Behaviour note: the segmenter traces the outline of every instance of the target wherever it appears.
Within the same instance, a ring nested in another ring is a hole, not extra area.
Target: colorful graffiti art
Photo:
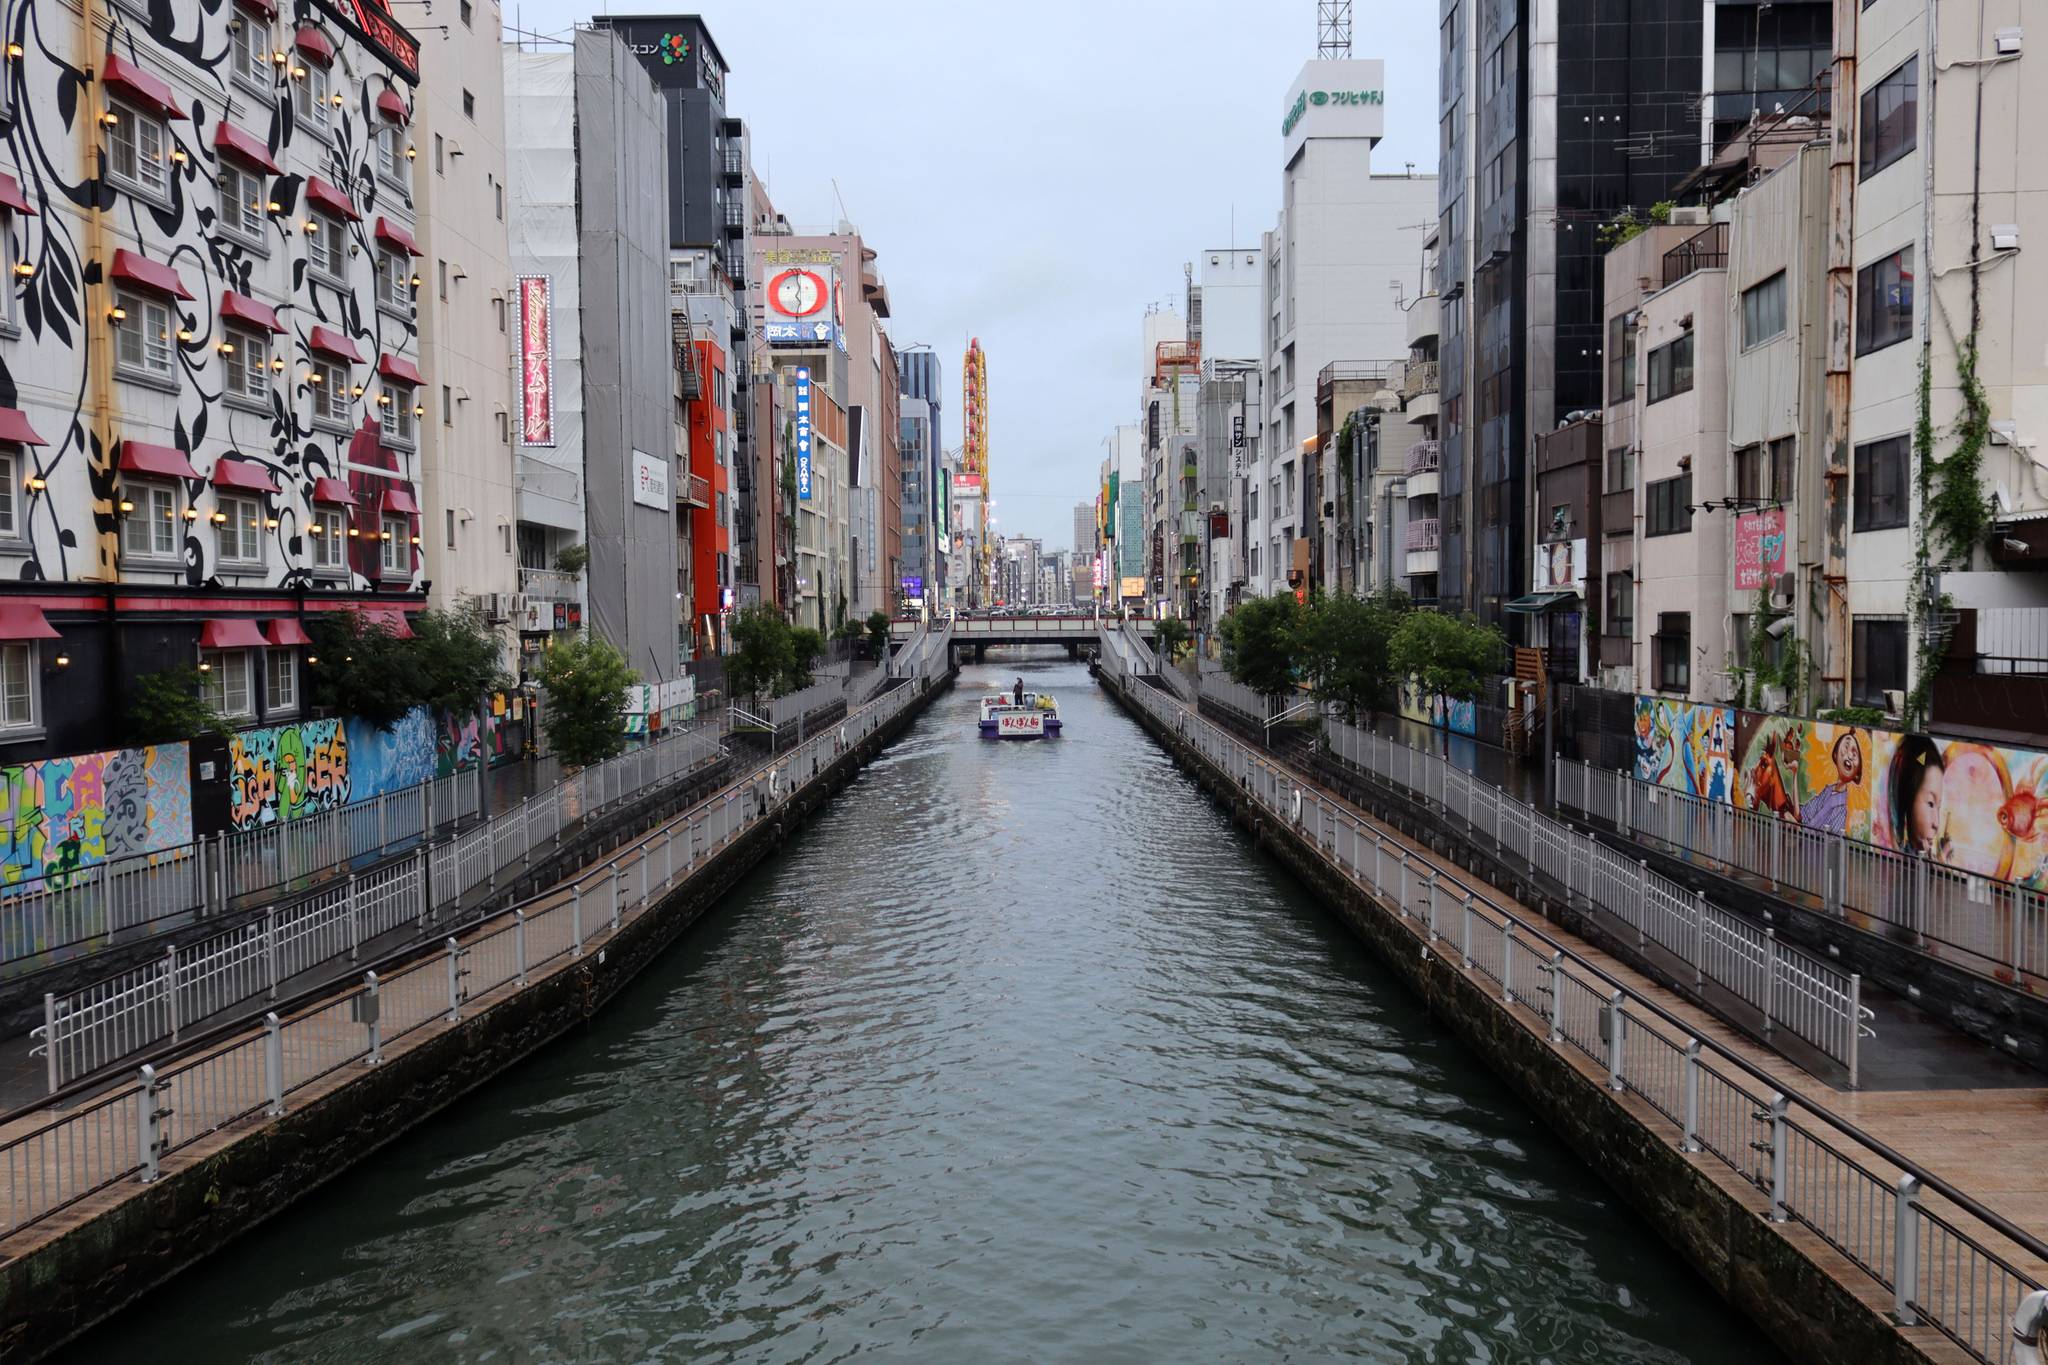
[[[1807,827],[1868,841],[1871,836],[1872,734],[1864,729],[1742,711],[1737,718],[1738,777],[1734,804]]]
[[[1878,731],[1874,736],[1871,842],[1888,849],[1925,856],[1961,871],[2015,881],[2034,887],[2048,886],[2048,811],[2048,754],[1972,741]]]
[[[1413,679],[1402,681],[1399,687],[1399,712],[1406,719],[1456,734],[1470,736],[1476,733],[1476,705],[1471,699],[1456,699],[1440,693],[1428,693]]]
[[[192,816],[188,745],[178,743],[57,758],[0,769],[0,822],[5,824],[5,844],[0,849],[0,890],[45,878],[61,884],[76,872],[100,862],[167,850],[192,840]]]
[[[462,715],[451,711],[442,713],[436,733],[435,771],[437,776],[446,777],[458,770],[474,766],[483,737],[481,721],[476,714]]]
[[[346,725],[350,759],[350,800],[361,801],[430,781],[436,774],[436,729],[426,709],[418,706],[385,731],[366,721],[351,718]]]
[[[229,826],[238,831],[291,821],[346,805],[352,798],[350,741],[340,720],[323,719],[239,732],[229,738]]]
[[[1734,789],[1735,714],[1732,708],[1643,696],[1635,698],[1634,734],[1637,778],[1707,800],[1724,803],[1732,801]]]

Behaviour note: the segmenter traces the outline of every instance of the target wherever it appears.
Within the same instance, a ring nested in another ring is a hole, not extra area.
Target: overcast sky
[[[969,336],[979,336],[989,359],[991,480],[1001,531],[1040,536],[1049,550],[1071,546],[1073,504],[1092,500],[1104,435],[1137,416],[1142,315],[1150,302],[1181,307],[1184,265],[1205,247],[1254,244],[1277,210],[1284,97],[1302,62],[1315,56],[1315,0],[1130,0],[1004,5],[872,0],[828,5],[782,0],[713,0],[675,12],[702,14],[730,68],[726,110],[748,123],[753,161],[780,211],[795,224],[828,224],[841,217],[833,187],[878,257],[892,300],[891,334],[899,346],[930,342],[945,364],[947,445],[960,442],[959,359]],[[1386,60],[1385,138],[1374,155],[1377,170],[1435,169],[1436,6],[1368,4],[1358,5],[1353,55]],[[506,23],[557,34],[592,14],[586,0],[506,0]],[[662,13],[659,4],[620,3],[612,13]]]

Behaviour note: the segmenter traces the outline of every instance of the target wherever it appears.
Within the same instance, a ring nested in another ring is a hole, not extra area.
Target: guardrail
[[[944,655],[932,653],[907,687],[895,689],[770,765],[755,771],[560,886],[500,912],[444,943],[444,950],[399,963],[386,973],[367,971],[360,984],[334,996],[266,1016],[263,1026],[201,1056],[139,1069],[137,1084],[0,1142],[0,1232],[18,1232],[85,1196],[134,1175],[146,1183],[159,1177],[165,1157],[211,1132],[254,1115],[280,1116],[294,1093],[348,1065],[379,1063],[388,1044],[423,1029],[458,1022],[469,1003],[500,986],[526,983],[537,968],[583,953],[643,914],[675,883],[786,805],[801,782],[886,724],[926,693],[944,671]]]
[[[1931,1324],[1978,1361],[2001,1365],[2015,1360],[2011,1322],[2023,1299],[2043,1288],[2038,1278],[2014,1264],[2022,1258],[2048,1265],[2048,1244],[1813,1101],[1784,1090],[1770,1075],[1712,1041],[1689,1034],[1683,1022],[1549,936],[1545,929],[1435,866],[1412,866],[1408,853],[1226,732],[1147,686],[1127,688],[1133,701],[1191,743],[1267,812],[1302,832],[1345,877],[1391,907],[1446,959],[1493,982],[1505,1003],[1521,1006],[1546,1024],[1552,1045],[1572,1048],[1606,1071],[1610,1090],[1638,1095],[1678,1140],[1681,1151],[1711,1156],[1768,1196],[1770,1220],[1802,1223],[1890,1292],[1900,1325]]]
[[[1948,868],[1923,857],[1910,856],[1723,803],[1711,802],[1615,771],[1559,757],[1555,767],[1557,801],[1628,835],[1650,839],[1815,899],[1822,911],[1847,921],[1851,913],[1909,931],[1927,942],[1964,955],[1988,975],[2004,971],[2048,980],[2048,892]]]

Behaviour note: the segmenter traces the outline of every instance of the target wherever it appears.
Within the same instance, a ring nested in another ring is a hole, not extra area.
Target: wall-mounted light
[[[352,655],[344,655],[344,663],[352,663],[353,660]]]
[[[116,126],[119,122],[119,115],[110,110],[102,114],[101,121],[104,125],[109,127]]]
[[[282,207],[279,201],[271,200],[267,202],[267,211],[273,214],[282,213]]]
[[[24,48],[19,42],[9,42],[6,46],[6,54],[11,59],[21,59],[24,55]]]
[[[35,273],[35,265],[25,262],[20,262],[13,267],[15,275],[22,278],[31,278]]]
[[[289,59],[288,53],[282,50],[273,51],[272,59],[275,64],[284,65],[288,63]]]
[[[383,531],[377,538],[383,541],[388,541],[392,539],[391,533],[387,531]]]
[[[217,511],[210,516],[214,524],[219,525],[224,525],[229,520],[224,511]]]
[[[318,385],[323,382],[323,376],[317,371],[309,371],[306,376],[306,380],[309,384]]]
[[[285,362],[282,357],[277,357],[272,359],[271,366],[274,371],[282,371],[285,367]]]
[[[274,530],[278,528],[279,522],[275,517],[264,518],[263,524],[265,529]]]
[[[223,340],[217,344],[217,349],[221,354],[230,356],[234,354],[236,350],[235,344],[231,341]]]
[[[195,521],[200,515],[197,509],[192,507],[187,507],[184,512],[184,518],[188,521]]]
[[[416,404],[413,409],[413,415],[416,417],[423,417],[425,413],[424,405]]]
[[[410,539],[411,544],[416,547],[421,544],[421,540],[418,535],[414,535]]]
[[[409,146],[406,149],[405,154],[408,160],[416,160],[418,155],[418,150],[416,146]]]
[[[342,106],[346,103],[343,93],[337,92],[331,96],[331,103],[338,107]]]
[[[53,662],[58,669],[68,669],[71,659],[67,650],[60,650],[56,655]]]
[[[302,220],[302,230],[310,235],[316,233],[319,229],[318,223],[310,219]]]
[[[45,490],[47,486],[46,480],[39,475],[30,475],[26,481],[26,486],[30,491],[39,492]]]
[[[389,394],[380,393],[377,397],[377,401],[380,406],[388,406],[392,400]]]
[[[186,328],[180,328],[177,333],[178,339],[182,342],[190,342],[193,338],[193,334],[191,330]]]
[[[307,72],[304,66],[292,65],[289,74],[294,79],[302,79],[306,76]]]
[[[421,287],[422,283],[421,277],[416,274],[411,276],[409,282],[412,289],[417,290]]]
[[[170,160],[175,164],[186,164],[188,160],[187,154],[182,149],[174,148],[170,155]]]
[[[132,500],[124,496],[118,502],[118,510],[123,514],[132,514],[135,510],[135,505]]]
[[[199,671],[203,674],[211,672],[212,664],[203,657],[198,666]]]
[[[314,666],[318,665],[319,659],[317,655],[309,654],[306,658],[306,663],[310,666]]]
[[[360,534],[360,529],[352,526],[348,530],[348,534],[349,538],[359,538]]]
[[[361,384],[352,386],[352,396],[357,397],[363,396],[365,389]]]
[[[124,307],[116,306],[109,309],[108,315],[109,319],[117,324],[125,320],[127,315]]]

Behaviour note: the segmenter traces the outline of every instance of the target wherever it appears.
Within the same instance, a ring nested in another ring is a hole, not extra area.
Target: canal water
[[[1253,849],[1073,663],[1023,656],[967,666],[958,687],[586,1031],[546,1050],[80,1344],[79,1358],[322,1361],[832,1360],[860,1353],[891,1361],[1159,1361],[1353,1358],[1396,1362],[1768,1362],[1780,1359],[1325,913]],[[1065,738],[997,744],[974,737],[974,696],[1018,676],[1061,697]]]

